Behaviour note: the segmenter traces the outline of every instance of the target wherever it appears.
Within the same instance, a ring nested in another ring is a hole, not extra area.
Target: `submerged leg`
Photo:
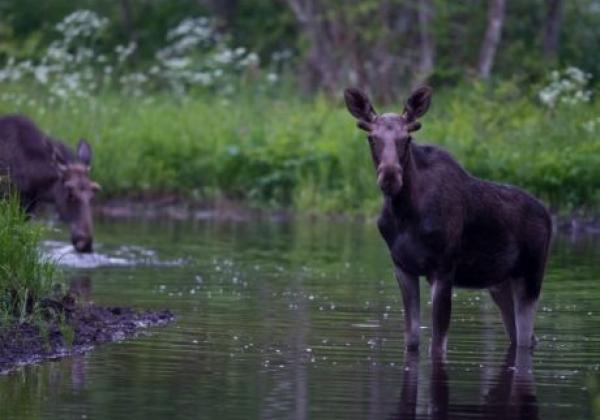
[[[404,333],[405,339],[405,346],[407,350],[413,351],[418,349],[419,343],[420,321],[420,300],[419,281],[418,277],[408,274],[396,267],[395,272],[396,278],[401,290],[404,305],[405,329]]]
[[[532,369],[532,352],[528,349],[520,347],[510,346],[506,354],[504,363],[500,369],[495,379],[491,381],[493,386],[486,396],[482,406],[484,410],[482,417],[498,419],[502,418],[513,419],[539,419],[535,382]]]
[[[20,197],[20,203],[21,207],[25,214],[26,220],[30,220],[37,206],[37,201],[27,195],[23,194]]]
[[[432,346],[431,351],[433,356],[445,353],[447,346],[447,336],[450,324],[452,291],[452,284],[449,278],[436,276],[432,280],[432,303],[433,307],[432,318]]]
[[[398,414],[393,418],[404,419],[415,419],[416,417],[417,400],[419,380],[419,356],[418,352],[405,352],[404,369],[402,381],[402,388],[399,401]]]
[[[513,303],[513,295],[510,281],[505,281],[503,284],[490,288],[489,291],[492,298],[500,310],[502,319],[505,327],[505,330],[512,344],[517,344],[517,340],[515,320],[515,313]]]
[[[448,419],[449,399],[449,395],[448,376],[445,369],[445,364],[442,358],[434,358],[432,361],[432,366],[430,382],[430,401],[428,410],[432,419]]]

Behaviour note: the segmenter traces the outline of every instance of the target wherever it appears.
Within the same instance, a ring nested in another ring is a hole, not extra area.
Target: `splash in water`
[[[74,268],[94,268],[112,266],[138,266],[142,265],[157,266],[180,266],[186,263],[183,259],[170,260],[160,260],[154,251],[141,247],[124,245],[105,253],[102,252],[102,245],[98,246],[96,252],[89,254],[78,253],[73,249],[72,245],[61,241],[48,240],[43,242],[41,246],[45,256],[54,261],[59,265]]]

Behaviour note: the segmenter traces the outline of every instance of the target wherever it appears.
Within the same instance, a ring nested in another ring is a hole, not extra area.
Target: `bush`
[[[44,131],[73,141],[82,136],[90,139],[95,150],[94,174],[108,196],[142,192],[175,192],[206,200],[222,196],[268,206],[288,206],[299,210],[373,213],[379,201],[368,149],[340,99],[335,102],[319,96],[307,100],[285,83],[295,79],[284,71],[292,53],[283,49],[264,67],[252,51],[231,45],[231,37],[220,31],[215,21],[207,18],[187,18],[166,33],[165,44],[156,48],[154,61],[140,63],[134,70],[129,60],[137,45],[118,46],[108,55],[99,46],[109,21],[90,11],[75,11],[56,26],[58,37],[37,61],[10,60],[0,71],[0,113],[20,112],[32,117]],[[487,84],[469,83],[436,91],[431,112],[423,119],[423,132],[417,133],[416,140],[427,139],[448,149],[475,176],[522,186],[558,209],[597,208],[600,204],[600,104],[595,102],[589,74],[573,66],[551,72],[547,86],[525,88],[513,81]],[[387,109],[401,112],[401,103]]]
[[[293,208],[301,211],[374,213],[380,202],[364,133],[359,131],[341,103],[319,97],[309,100],[299,99],[291,93],[278,96],[263,95],[250,88],[239,90],[234,99],[208,95],[188,95],[182,98],[157,93],[138,98],[108,92],[92,100],[82,99],[49,109],[39,103],[35,92],[27,92],[30,101],[18,104],[10,99],[11,89],[27,90],[22,85],[5,85],[5,100],[0,100],[0,113],[19,111],[30,116],[48,133],[72,142],[81,137],[87,137],[94,147],[93,177],[102,184],[105,197],[144,192],[150,193],[173,192],[204,200],[223,196],[264,206]],[[600,103],[559,104],[551,111],[538,103],[535,93],[522,93],[510,82],[492,88],[482,85],[468,85],[436,92],[431,110],[423,119],[423,129],[415,135],[417,142],[437,144],[447,149],[474,175],[487,179],[514,184],[528,190],[558,209],[584,208],[597,210],[600,204]],[[402,104],[386,107],[389,111],[401,111]]]
[[[20,323],[38,318],[40,307],[40,300],[48,295],[51,291],[56,272],[55,266],[41,255],[38,245],[42,232],[40,227],[26,222],[26,218],[16,198],[11,196],[9,199],[0,201],[0,326],[16,321]]]

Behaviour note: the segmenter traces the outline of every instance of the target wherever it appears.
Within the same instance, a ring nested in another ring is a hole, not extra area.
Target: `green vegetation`
[[[86,137],[94,146],[93,177],[102,184],[105,197],[141,192],[153,193],[177,192],[192,198],[204,200],[226,197],[272,207],[290,207],[301,211],[373,213],[380,201],[364,136],[343,106],[341,98],[335,102],[320,96],[310,100],[294,98],[291,94],[279,99],[257,94],[247,87],[231,98],[188,95],[182,98],[156,94],[137,99],[106,93],[93,100],[74,101],[62,106],[46,107],[32,100],[20,105],[0,101],[0,114],[18,110],[30,116],[42,127],[54,136],[74,142],[80,137]],[[551,110],[538,103],[534,94],[522,93],[514,84],[504,83],[492,88],[481,83],[435,92],[431,111],[422,119],[423,129],[415,135],[418,142],[428,141],[445,147],[470,171],[477,176],[521,186],[562,210],[577,208],[597,209],[600,202],[600,103],[558,104]],[[401,104],[377,107],[381,111],[401,111]]]
[[[82,4],[61,0],[37,9],[27,2],[12,0],[0,7],[0,34],[7,33],[7,41],[0,44],[0,114],[20,112],[31,117],[44,131],[73,143],[80,137],[87,137],[94,146],[94,177],[103,185],[105,197],[139,193],[179,193],[200,201],[225,197],[267,207],[289,207],[300,211],[374,213],[380,202],[364,137],[344,108],[341,98],[342,87],[355,84],[368,91],[386,110],[399,111],[411,85],[427,83],[435,87],[434,105],[416,139],[427,139],[448,149],[469,170],[479,177],[522,186],[560,210],[600,208],[600,105],[595,101],[600,13],[592,0],[537,2],[516,1],[497,18],[506,21],[500,48],[482,42],[488,12],[482,4],[455,5],[437,1],[406,2],[398,0],[349,2],[313,0],[314,7],[303,9],[304,2],[289,0],[267,7],[257,0],[235,2],[182,0],[178,2],[158,2],[86,0]],[[478,57],[494,56],[498,50],[493,78],[489,59],[476,64]],[[423,28],[412,27],[423,19]],[[328,36],[341,31],[345,36]]]
[[[10,199],[0,201],[0,326],[4,326],[15,321],[21,323],[27,321],[39,321],[40,309],[40,300],[50,294],[56,273],[54,264],[43,258],[38,247],[38,243],[42,233],[41,228],[33,224],[27,223],[26,217],[20,207],[16,198],[12,197]]]

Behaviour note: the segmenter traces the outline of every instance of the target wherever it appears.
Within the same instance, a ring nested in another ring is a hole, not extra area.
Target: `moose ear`
[[[430,105],[432,93],[432,89],[427,86],[422,86],[415,90],[411,95],[406,102],[403,114],[408,121],[413,121],[422,116],[426,113]]]
[[[89,167],[91,164],[92,155],[92,151],[91,147],[88,142],[84,139],[80,139],[77,148],[77,157],[79,161]]]
[[[51,157],[51,161],[55,166],[58,171],[59,176],[62,177],[65,172],[67,171],[68,167],[67,163],[58,147],[52,142],[48,141],[46,144],[47,149]]]
[[[344,93],[345,102],[348,110],[355,118],[362,122],[368,123],[373,122],[377,114],[376,113],[367,96],[360,90],[353,88],[347,88]]]

